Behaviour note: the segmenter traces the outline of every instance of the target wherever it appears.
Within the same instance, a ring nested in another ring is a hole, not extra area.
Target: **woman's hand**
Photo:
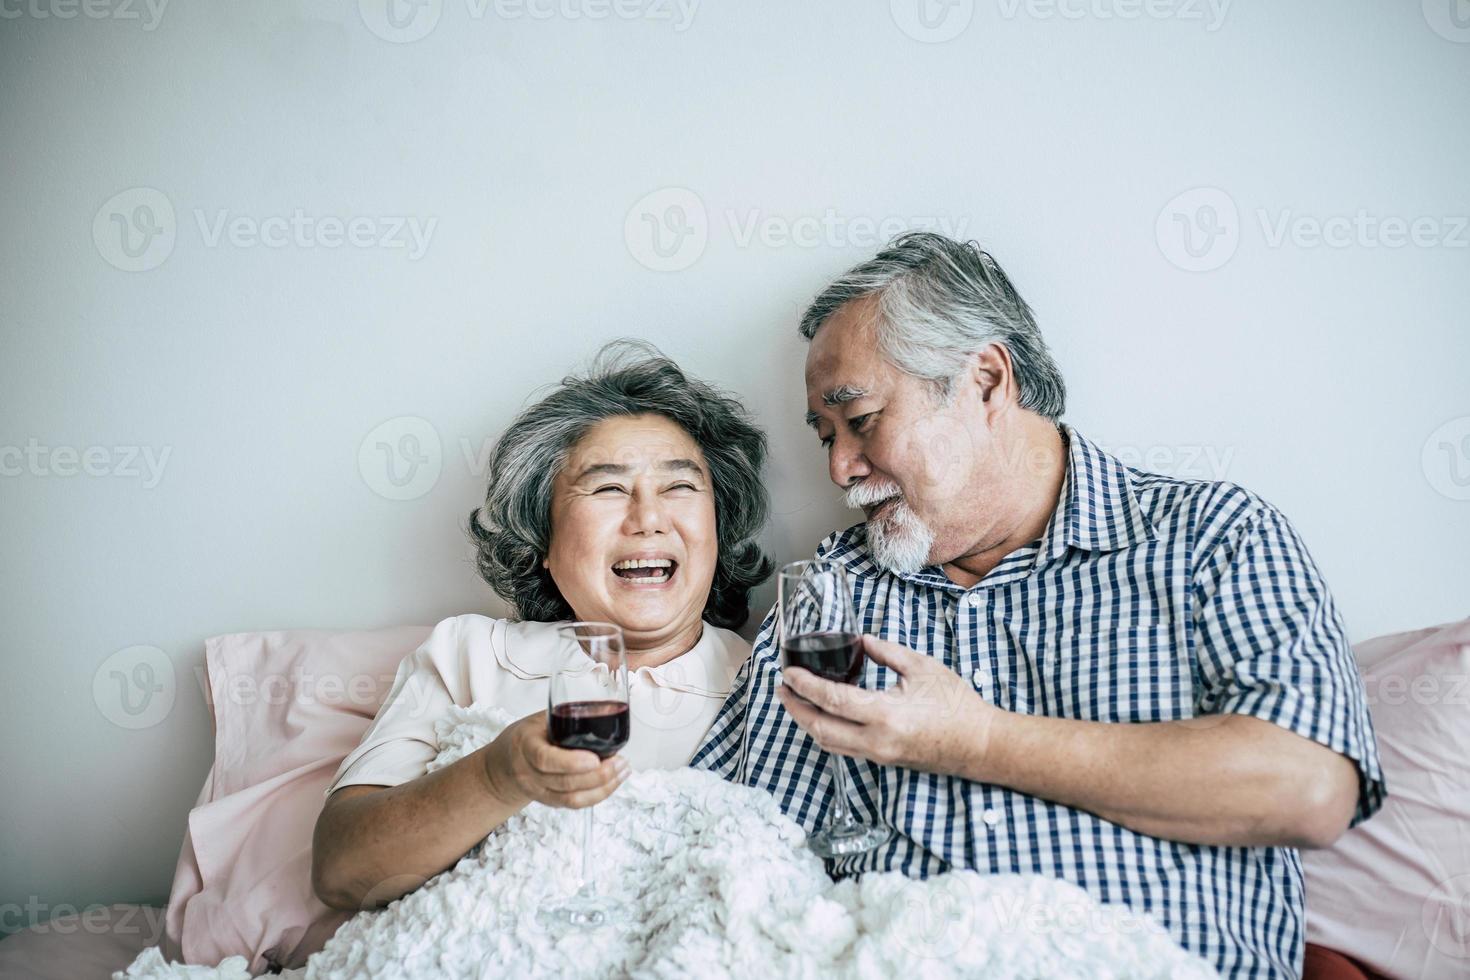
[[[627,777],[630,771],[628,763],[618,755],[601,761],[592,751],[563,749],[549,741],[547,711],[542,711],[521,719],[507,727],[484,751],[485,772],[493,794],[509,805],[521,807],[532,801],[559,808],[579,809],[591,806],[607,798]]]

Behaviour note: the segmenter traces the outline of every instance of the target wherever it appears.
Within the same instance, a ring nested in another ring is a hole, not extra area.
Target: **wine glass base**
[[[537,911],[537,922],[547,928],[563,928],[568,927],[582,929],[622,925],[624,920],[623,910],[616,904],[593,896],[575,896],[560,903],[543,907]]]
[[[854,823],[847,826],[824,828],[808,836],[808,847],[818,856],[828,860],[867,852],[887,843],[893,834],[889,827]]]

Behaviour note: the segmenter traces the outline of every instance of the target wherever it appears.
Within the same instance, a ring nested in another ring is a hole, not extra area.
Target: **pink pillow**
[[[274,965],[297,968],[349,917],[320,903],[311,887],[311,840],[325,790],[343,759],[359,742],[390,689],[399,663],[429,636],[429,627],[399,627],[368,631],[295,630],[220,636],[206,640],[205,663],[215,726],[215,760],[189,820],[168,903],[163,951],[169,961],[213,965],[232,955],[245,955],[255,975]]]
[[[1380,812],[1342,837],[1331,849],[1301,853],[1306,881],[1307,941],[1337,950],[1383,974],[1396,977],[1446,977],[1470,975],[1470,620],[1369,641],[1356,647],[1389,794]]]

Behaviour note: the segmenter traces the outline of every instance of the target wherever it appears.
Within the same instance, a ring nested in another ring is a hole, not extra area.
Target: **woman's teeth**
[[[667,559],[638,559],[621,561],[612,566],[614,571],[620,577],[643,584],[662,584],[670,579],[674,570],[674,562]]]

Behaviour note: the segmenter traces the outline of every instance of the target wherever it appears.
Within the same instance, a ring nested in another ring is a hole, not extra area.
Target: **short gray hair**
[[[952,384],[968,356],[993,343],[1007,348],[1015,369],[1020,406],[1056,421],[1065,408],[1065,383],[1030,310],[995,260],[974,242],[960,242],[932,232],[912,232],[898,237],[875,257],[848,270],[823,290],[807,309],[800,322],[799,334],[809,342],[824,322],[846,303],[876,294],[878,309],[877,339],[880,353],[899,370],[930,383],[946,401],[952,396]]]
[[[749,591],[770,576],[774,564],[754,540],[766,522],[770,501],[761,475],[767,452],[767,439],[738,401],[708,384],[692,378],[650,344],[624,340],[605,345],[586,374],[568,376],[547,395],[518,414],[491,451],[486,502],[470,514],[469,532],[477,547],[476,564],[481,577],[527,621],[555,622],[575,616],[541,562],[550,547],[552,486],[574,446],[596,424],[610,417],[663,416],[683,428],[700,448],[710,469],[716,515],[718,555],[704,617],[716,626],[735,630],[748,618]]]

